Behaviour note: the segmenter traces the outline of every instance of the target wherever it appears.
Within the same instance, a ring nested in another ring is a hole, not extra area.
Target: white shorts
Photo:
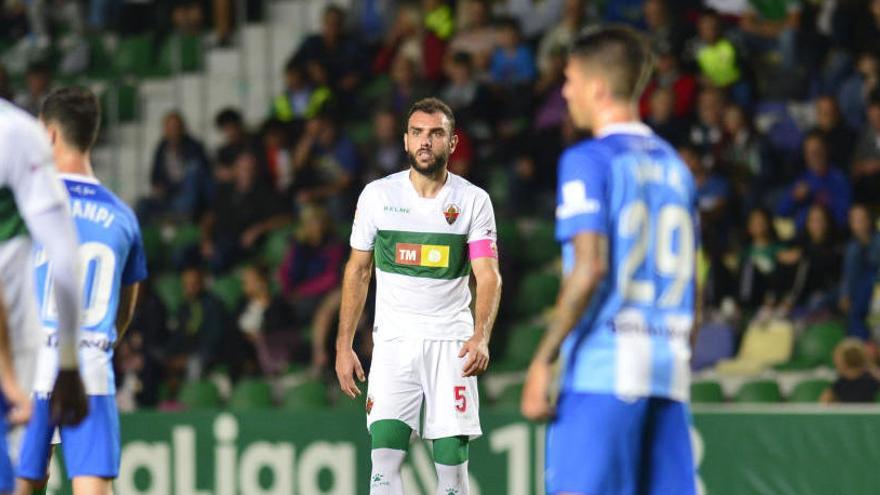
[[[400,420],[409,426],[423,438],[430,440],[458,436],[467,436],[472,440],[482,435],[479,419],[479,401],[476,377],[462,377],[462,371],[467,358],[458,358],[459,353],[464,341],[427,340],[415,338],[398,338],[384,340],[376,336],[374,342],[373,355],[368,381],[367,406],[367,427],[380,420]],[[420,429],[420,415],[423,402],[425,406],[424,431]]]

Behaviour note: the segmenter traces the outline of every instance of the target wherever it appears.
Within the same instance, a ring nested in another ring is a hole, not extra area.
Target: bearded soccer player
[[[574,145],[560,159],[556,235],[563,244],[564,280],[552,321],[529,368],[522,399],[522,412],[533,420],[553,419],[548,429],[546,463],[547,493],[554,494],[609,495],[694,495],[695,475],[689,436],[689,338],[695,319],[696,188],[692,176],[673,148],[638,120],[637,100],[650,73],[650,52],[644,39],[630,28],[610,27],[581,34],[574,42],[567,65],[563,93],[576,126],[593,131],[594,138]],[[549,401],[551,368],[559,355],[563,360],[560,396],[554,412]]]
[[[355,327],[361,316],[375,260],[377,283],[376,309],[373,336],[374,345],[366,403],[368,427],[372,441],[370,495],[403,495],[400,471],[413,430],[432,442],[439,493],[468,494],[468,443],[481,435],[476,375],[483,374],[489,363],[488,343],[499,304],[501,288],[493,208],[486,192],[447,170],[448,157],[456,148],[454,115],[447,105],[433,97],[416,102],[409,111],[404,141],[411,168],[368,184],[360,195],[350,241],[352,252],[345,270],[337,347],[336,371],[342,391],[354,399],[361,393],[352,375],[364,382],[364,372],[352,346]],[[474,315],[470,309],[469,277],[472,271],[476,280],[476,301]],[[424,430],[419,432],[421,405],[425,404]]]
[[[89,403],[89,413],[80,425],[59,427],[66,467],[76,495],[109,495],[112,490],[111,483],[118,473],[120,458],[120,438],[118,413],[116,408],[113,351],[115,343],[124,332],[132,318],[140,281],[146,277],[146,265],[138,223],[131,209],[95,179],[90,160],[90,151],[98,134],[100,113],[97,97],[88,89],[71,87],[57,90],[49,95],[42,106],[40,117],[49,134],[56,166],[70,197],[70,205],[80,240],[78,251],[84,277],[82,287],[85,309],[79,339],[82,374]],[[51,344],[57,332],[57,315],[49,298],[54,282],[48,271],[46,258],[41,254],[45,247],[40,245],[36,257],[37,295],[40,303],[44,343],[38,356],[33,413],[22,444],[17,475],[19,479],[17,493],[28,495],[46,479],[51,443],[57,423],[50,417],[47,400],[57,370],[58,352]]]
[[[10,335],[10,345],[17,381],[21,388],[28,391],[32,385],[37,349],[40,344],[40,328],[33,287],[33,272],[31,263],[32,239],[47,246],[45,251],[55,283],[53,292],[58,324],[57,338],[53,342],[59,355],[57,378],[52,389],[50,408],[53,419],[62,424],[78,424],[86,414],[88,406],[79,373],[76,341],[80,311],[80,287],[78,263],[76,253],[77,235],[67,207],[66,195],[52,172],[52,154],[47,136],[36,120],[7,101],[0,98],[0,276]],[[0,420],[0,480],[0,493],[12,492],[14,476],[5,451],[6,423]],[[30,398],[23,393],[15,396],[7,395],[0,410],[30,408]]]

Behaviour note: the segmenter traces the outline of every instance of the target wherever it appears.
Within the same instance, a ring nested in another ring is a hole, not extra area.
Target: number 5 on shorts
[[[467,387],[463,386],[454,386],[454,395],[456,403],[455,409],[460,412],[465,412],[467,408],[467,399],[464,393]]]

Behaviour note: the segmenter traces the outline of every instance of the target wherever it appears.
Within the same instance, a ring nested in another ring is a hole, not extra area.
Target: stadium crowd
[[[644,120],[678,150],[698,183],[702,247],[699,274],[707,321],[729,325],[740,336],[751,323],[781,318],[801,326],[833,318],[845,322],[846,333],[867,343],[870,359],[877,359],[869,316],[880,259],[876,220],[880,205],[880,0],[801,1],[797,0],[614,0],[457,0],[363,0],[349,11],[333,6],[324,11],[320,29],[292,50],[283,74],[284,90],[268,104],[266,120],[256,128],[247,127],[238,109],[226,108],[215,117],[224,142],[215,150],[206,149],[177,112],[168,115],[152,162],[151,193],[136,206],[144,230],[175,237],[168,250],[153,251],[150,279],[130,334],[117,351],[118,377],[141,407],[172,406],[180,384],[222,368],[233,380],[252,375],[278,376],[290,369],[308,369],[317,377],[331,369],[341,273],[355,200],[364,183],[409,166],[400,137],[408,105],[425,96],[438,95],[455,110],[460,143],[450,160],[450,170],[489,190],[496,207],[506,291],[494,344],[496,357],[503,354],[510,329],[522,314],[518,305],[521,282],[531,269],[553,269],[554,250],[535,267],[524,252],[553,219],[557,157],[565,146],[583,138],[572,126],[561,94],[567,45],[577,31],[596,23],[623,22],[644,31],[656,54],[656,69],[639,105]],[[51,82],[47,67],[36,63],[29,71],[27,88],[14,101],[34,112]],[[6,6],[1,33],[29,24]],[[214,27],[223,43],[233,42],[227,22]],[[179,300],[170,305],[166,285],[181,285]],[[369,356],[369,331],[362,331],[361,350]],[[185,14],[179,13],[173,26],[186,30]],[[0,71],[0,94],[12,94]],[[179,280],[160,279],[163,269]]]

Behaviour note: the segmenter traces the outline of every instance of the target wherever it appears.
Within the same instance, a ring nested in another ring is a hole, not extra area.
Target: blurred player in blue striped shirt
[[[627,27],[609,27],[581,34],[573,44],[566,70],[567,81],[563,91],[575,124],[595,137],[569,147],[560,159],[556,234],[563,247],[564,281],[552,321],[530,367],[523,394],[522,410],[531,420],[553,419],[548,429],[546,475],[547,493],[595,495],[691,495],[695,493],[695,471],[689,438],[689,413],[688,409],[690,337],[695,318],[696,188],[691,174],[671,146],[638,120],[637,100],[651,72],[651,52],[642,37]],[[555,409],[549,399],[553,365],[559,356],[562,361],[561,391]]]

